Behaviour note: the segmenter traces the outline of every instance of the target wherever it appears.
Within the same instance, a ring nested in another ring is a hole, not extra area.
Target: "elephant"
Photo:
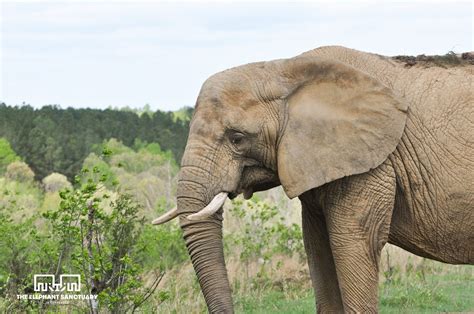
[[[378,312],[378,270],[381,251],[387,242],[420,256],[451,264],[474,264],[474,109],[473,82],[474,66],[467,62],[457,66],[438,66],[426,64],[406,64],[394,58],[337,46],[328,46],[314,49],[292,58],[246,64],[213,75],[204,82],[197,99],[178,178],[177,207],[152,222],[159,225],[178,216],[188,251],[209,311],[213,313],[233,313],[232,295],[224,260],[222,237],[223,203],[242,193],[248,199],[253,193],[281,185],[289,198],[298,197],[301,202],[303,239],[318,312]]]

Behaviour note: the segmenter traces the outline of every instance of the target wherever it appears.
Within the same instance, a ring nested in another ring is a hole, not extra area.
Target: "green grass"
[[[474,285],[469,281],[463,281],[451,280],[450,276],[441,275],[435,278],[429,279],[425,282],[406,283],[399,285],[392,285],[386,286],[381,289],[381,294],[380,309],[382,313],[399,313],[400,311],[418,313],[458,312],[474,311]]]
[[[246,297],[236,301],[236,308],[237,312],[244,313],[305,313],[314,312],[315,306],[314,301],[313,291],[308,291],[308,293],[302,293],[299,298],[293,299],[294,298],[289,299],[283,292],[275,291],[270,291],[259,297]]]
[[[471,269],[467,268],[460,272],[439,275],[433,274],[425,274],[424,278],[417,273],[407,276],[400,280],[380,285],[379,294],[379,313],[428,313],[451,312],[474,312],[474,283]],[[312,290],[299,293],[297,297],[288,298],[284,292],[270,291],[254,296],[248,296],[237,300],[237,312],[242,313],[315,313],[315,305]]]

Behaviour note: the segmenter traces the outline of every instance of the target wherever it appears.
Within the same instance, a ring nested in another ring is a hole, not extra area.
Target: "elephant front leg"
[[[396,184],[393,169],[389,166],[383,165],[371,172],[345,178],[331,184],[324,198],[323,210],[329,235],[329,240],[337,274],[340,291],[345,312],[353,312],[376,313],[378,309],[378,276],[380,253],[388,238],[391,216],[393,210]]]
[[[336,270],[331,250],[325,221],[320,207],[316,206],[310,192],[300,197],[302,204],[302,222],[304,242],[312,284],[315,292],[316,304],[318,313],[339,313],[343,312],[343,305],[338,283]]]

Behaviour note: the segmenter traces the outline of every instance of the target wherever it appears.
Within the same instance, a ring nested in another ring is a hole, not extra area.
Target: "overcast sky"
[[[152,109],[175,110],[184,106],[193,106],[201,85],[208,76],[224,69],[249,62],[290,57],[319,46],[328,45],[341,45],[366,51],[389,55],[406,54],[444,54],[451,50],[458,52],[473,50],[473,6],[472,2],[354,2],[244,2],[104,2],[99,1],[65,2],[5,2],[1,3],[1,53],[0,100],[10,105],[26,103],[38,107],[49,104],[57,104],[63,107],[142,107],[148,103]]]

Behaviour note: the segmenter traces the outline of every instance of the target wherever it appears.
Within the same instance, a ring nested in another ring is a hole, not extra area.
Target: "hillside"
[[[158,143],[164,151],[170,151],[179,163],[183,152],[187,138],[189,122],[192,112],[192,108],[183,108],[176,113],[159,111],[124,110],[110,109],[101,110],[97,109],[75,109],[71,108],[63,109],[57,106],[46,106],[39,109],[35,109],[29,106],[9,106],[3,103],[0,106],[0,137],[6,138],[15,152],[22,157],[35,173],[36,179],[40,180],[52,172],[58,172],[64,174],[71,180],[78,173],[84,160],[97,145],[114,137],[128,147],[138,148],[145,143]]]

